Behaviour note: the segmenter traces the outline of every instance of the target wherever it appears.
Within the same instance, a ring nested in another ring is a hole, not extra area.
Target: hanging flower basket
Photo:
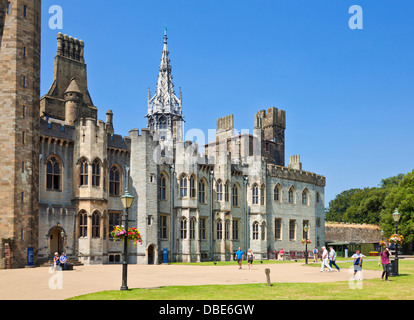
[[[381,240],[379,243],[380,246],[385,246],[388,244],[386,242]]]
[[[129,228],[128,231],[122,226],[116,226],[112,232],[111,233],[111,237],[115,240],[113,241],[120,240],[124,240],[126,236],[128,240],[134,241],[134,245],[138,243],[142,244],[142,238],[140,232],[136,229],[138,228]]]
[[[307,239],[302,239],[301,243],[303,244],[307,244],[305,243],[310,244],[313,242],[311,240]]]
[[[401,244],[402,244],[404,240],[404,237],[402,235],[394,234],[392,235],[391,235],[388,241],[390,242],[388,243]]]

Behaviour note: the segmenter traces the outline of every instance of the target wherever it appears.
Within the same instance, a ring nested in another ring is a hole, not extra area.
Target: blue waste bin
[[[33,247],[28,247],[27,250],[27,266],[29,267],[33,267],[34,265],[34,251]]]
[[[168,249],[164,248],[163,251],[163,262],[164,264],[168,264]]]

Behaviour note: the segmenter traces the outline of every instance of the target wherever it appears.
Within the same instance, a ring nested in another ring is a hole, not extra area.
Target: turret
[[[75,122],[79,116],[79,112],[80,104],[82,100],[82,95],[74,77],[72,79],[64,95],[65,103],[65,122],[67,125],[74,126]]]

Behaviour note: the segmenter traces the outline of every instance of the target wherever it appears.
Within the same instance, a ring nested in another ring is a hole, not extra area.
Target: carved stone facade
[[[6,205],[2,207],[0,236],[9,254],[9,242],[18,267],[24,265],[24,252],[28,246],[34,246],[36,261],[48,260],[54,252],[66,251],[69,257],[85,264],[120,263],[123,250],[122,244],[110,238],[110,232],[114,226],[122,224],[124,209],[120,200],[126,187],[135,198],[130,211],[130,226],[137,227],[143,238],[142,245],[129,244],[129,263],[161,263],[163,249],[168,249],[169,261],[232,260],[237,247],[252,248],[257,259],[266,259],[269,249],[303,250],[304,225],[310,226],[309,237],[320,246],[324,244],[324,197],[325,177],[303,170],[298,156],[292,157],[289,166],[285,168],[285,146],[286,112],[275,108],[260,111],[255,115],[253,134],[234,134],[233,115],[218,119],[216,140],[203,147],[204,154],[197,144],[184,140],[181,90],[178,98],[174,92],[166,33],[155,95],[149,98],[147,117],[148,128],[131,130],[126,138],[114,133],[112,109],[107,111],[106,122],[97,119],[97,108],[93,103],[88,90],[84,42],[58,33],[53,83],[46,95],[39,100],[38,77],[40,69],[38,51],[25,63],[21,57],[10,57],[7,48],[12,44],[20,44],[25,35],[14,34],[8,29],[15,19],[4,15],[5,1],[0,1],[3,10],[0,19],[2,30],[0,59],[1,69],[15,75],[13,79],[1,78],[0,89],[2,137],[10,137],[6,144],[2,138],[2,181],[0,195]],[[27,68],[28,79],[36,78],[36,83],[27,92],[17,87],[17,96],[7,92],[9,83],[16,83],[20,63]],[[30,99],[30,117],[26,117],[24,130],[20,125],[19,109],[23,103],[18,99]],[[17,224],[32,235],[30,243],[21,237]],[[21,174],[18,159],[27,159],[26,174]],[[22,131],[26,130],[27,144],[22,146],[18,139]],[[40,41],[37,25],[34,20],[31,29]],[[21,191],[25,193],[25,206],[18,202]],[[14,123],[13,129],[5,129],[7,120]],[[34,8],[40,7],[40,1],[32,1]],[[41,43],[34,42],[39,50]],[[6,63],[13,58],[14,63]]]

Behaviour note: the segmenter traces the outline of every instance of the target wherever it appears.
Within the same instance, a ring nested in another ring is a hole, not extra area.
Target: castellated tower
[[[0,0],[0,139],[0,203],[0,267],[24,267],[27,262],[27,247],[33,247],[36,260],[38,245],[38,196],[39,160],[39,126],[40,70],[41,0]],[[4,259],[5,253],[11,259]]]

